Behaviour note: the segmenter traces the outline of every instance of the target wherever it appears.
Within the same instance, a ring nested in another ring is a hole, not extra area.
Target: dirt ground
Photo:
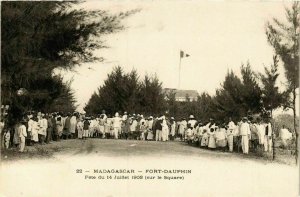
[[[45,159],[54,158],[56,154],[63,153],[61,154],[67,153],[71,155],[77,155],[98,154],[102,156],[116,157],[131,156],[152,156],[169,155],[180,156],[189,155],[205,157],[216,157],[226,159],[236,158],[243,159],[251,159],[260,162],[267,163],[271,162],[295,165],[295,159],[289,150],[276,149],[276,158],[274,162],[272,159],[272,153],[266,152],[268,153],[263,152],[255,153],[250,151],[249,155],[245,155],[240,152],[230,153],[226,151],[224,152],[220,150],[211,150],[200,148],[194,145],[188,145],[187,143],[178,141],[168,142],[143,141],[129,140],[99,139],[92,138],[84,140],[75,139],[73,140],[62,140],[58,142],[53,142],[44,145],[36,144],[32,146],[27,146],[24,153],[19,153],[15,147],[8,150],[2,150],[1,159],[3,162],[7,161],[38,158],[39,159]]]
[[[260,156],[254,154],[244,155],[240,153],[232,153],[202,149],[188,145],[183,142],[163,142],[123,140],[90,139],[84,140],[74,139],[43,145],[27,146],[25,153],[19,153],[13,149],[1,152],[1,180],[0,193],[4,196],[28,196],[32,197],[37,196],[152,196],[268,196],[298,196],[298,168],[294,163],[293,156],[278,152],[277,161],[272,161],[271,154]],[[193,173],[185,175],[184,181],[165,181],[155,180],[151,181],[141,180],[114,180],[90,181],[75,173],[76,170],[81,169],[90,175],[89,169],[102,169],[106,168],[138,169],[144,177],[146,169],[189,169]],[[19,183],[22,185],[11,190],[8,187]],[[24,185],[23,183],[30,183],[31,186]],[[67,183],[66,187],[62,186]]]

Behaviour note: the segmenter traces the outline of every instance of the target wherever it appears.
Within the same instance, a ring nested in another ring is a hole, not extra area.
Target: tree
[[[247,112],[248,113],[258,113],[260,112],[262,107],[260,102],[262,93],[257,81],[257,77],[256,77],[254,72],[252,71],[250,63],[248,62],[246,66],[244,65],[241,66],[242,82],[242,97],[244,108]]]
[[[87,113],[93,114],[98,113],[104,108],[110,115],[118,111],[127,111],[131,113],[142,113],[148,115],[157,115],[163,112],[165,108],[165,103],[164,96],[162,92],[162,84],[159,80],[156,75],[151,77],[147,75],[145,76],[144,80],[140,80],[136,70],[133,70],[129,73],[124,73],[123,69],[119,66],[114,68],[112,72],[108,74],[107,78],[104,82],[104,85],[99,88],[97,92],[93,94],[88,103],[84,108]]]
[[[214,97],[211,97],[208,93],[204,92],[198,96],[197,100],[197,104],[198,108],[197,111],[198,113],[196,115],[198,118],[199,119],[204,122],[209,121],[209,117],[210,118],[214,117],[213,112],[213,101]]]
[[[273,21],[267,23],[266,30],[267,39],[270,44],[274,49],[276,53],[282,60],[285,71],[285,75],[287,79],[287,89],[291,94],[291,103],[288,107],[292,109],[294,118],[294,132],[296,135],[296,148],[298,141],[298,136],[296,116],[296,106],[297,88],[299,88],[299,57],[300,23],[300,2],[294,2],[291,8],[286,8],[286,15],[287,23],[282,22],[275,18],[273,18]],[[298,152],[296,152],[296,160],[298,160]]]
[[[125,92],[126,96],[125,105],[127,109],[125,110],[130,110],[131,113],[135,113],[139,111],[140,110],[139,101],[139,94],[140,88],[139,77],[136,70],[132,70],[131,72],[126,75],[125,86]]]
[[[243,90],[244,86],[242,82],[233,72],[233,71],[228,72],[223,83],[221,88],[216,91],[216,95],[213,101],[213,107],[215,112],[214,114],[214,118],[224,120],[229,117],[231,117],[235,120],[237,120],[241,118],[239,117],[246,115],[247,110],[247,106],[245,106],[243,96]]]
[[[54,97],[52,102],[44,107],[46,112],[53,112],[53,111],[57,112],[61,112],[65,113],[75,111],[77,106],[75,105],[76,101],[75,97],[74,92],[71,88],[71,84],[72,82],[71,80],[65,83],[64,84],[63,80],[61,76],[56,76],[56,78],[59,77],[61,78],[59,80],[61,84],[61,87],[59,91],[60,92],[58,96]]]
[[[167,104],[167,108],[169,112],[170,115],[174,117],[179,117],[179,104],[176,100],[176,94],[175,90],[171,90],[170,92],[165,95],[166,100]]]
[[[271,116],[272,118],[272,113],[273,109],[275,109],[279,107],[283,104],[284,99],[284,95],[283,94],[279,92],[279,88],[276,86],[276,82],[279,75],[278,70],[278,63],[279,61],[276,55],[274,56],[273,57],[273,63],[270,68],[264,67],[265,72],[264,74],[260,73],[260,77],[262,84],[262,92],[264,96],[262,99],[263,99],[263,103],[266,110],[270,111]]]
[[[159,115],[165,108],[165,103],[164,96],[162,92],[162,83],[161,83],[156,75],[152,76],[150,76],[146,75],[143,81],[141,82],[140,87],[140,104],[141,108],[140,112],[150,115]]]
[[[93,53],[94,50],[106,47],[102,39],[103,35],[114,33],[125,28],[120,21],[137,11],[131,11],[114,15],[102,10],[92,11],[87,11],[80,9],[73,9],[79,2],[64,1],[60,2],[49,1],[33,2],[24,1],[22,2],[3,2],[1,9],[1,88],[1,100],[12,106],[11,110],[15,111],[14,115],[21,114],[27,108],[39,107],[40,110],[48,106],[52,106],[51,103],[64,94],[64,88],[57,88],[62,84],[53,75],[54,69],[65,69],[72,70],[75,66],[85,62],[101,61],[102,57],[95,57]],[[16,91],[21,88],[25,88],[29,94],[25,97],[20,98],[16,95]],[[28,102],[32,105],[26,106]],[[24,98],[28,101],[23,102]]]

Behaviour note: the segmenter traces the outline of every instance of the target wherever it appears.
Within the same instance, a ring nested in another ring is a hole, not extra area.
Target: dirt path
[[[261,196],[297,196],[298,186],[298,168],[293,165],[288,165],[255,158],[249,156],[205,150],[189,146],[180,142],[147,142],[137,141],[89,139],[85,141],[77,140],[71,140],[40,146],[30,147],[29,151],[16,160],[17,155],[8,155],[13,159],[2,162],[1,173],[0,194],[10,197],[27,196],[33,197],[38,196],[142,196]],[[159,174],[146,174],[147,170],[156,169],[179,170],[191,170],[191,174],[184,174],[184,180],[110,180],[95,180],[85,179],[85,175],[94,176],[93,169],[113,169],[132,169],[136,171],[136,175],[146,176],[151,175],[155,176]],[[75,172],[78,169],[83,171],[82,175]],[[12,185],[14,189],[7,189]]]

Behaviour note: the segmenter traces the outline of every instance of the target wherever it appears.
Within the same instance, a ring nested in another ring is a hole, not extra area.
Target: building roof
[[[175,98],[185,98],[188,94],[188,97],[193,98],[199,97],[197,96],[199,95],[198,92],[195,90],[181,90],[168,88],[164,88],[163,91],[164,94],[166,95],[172,92],[176,93],[175,94]]]

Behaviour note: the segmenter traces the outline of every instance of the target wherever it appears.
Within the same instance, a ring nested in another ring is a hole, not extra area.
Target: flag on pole
[[[191,56],[190,55],[184,52],[185,51],[180,51],[180,58],[187,57]]]

